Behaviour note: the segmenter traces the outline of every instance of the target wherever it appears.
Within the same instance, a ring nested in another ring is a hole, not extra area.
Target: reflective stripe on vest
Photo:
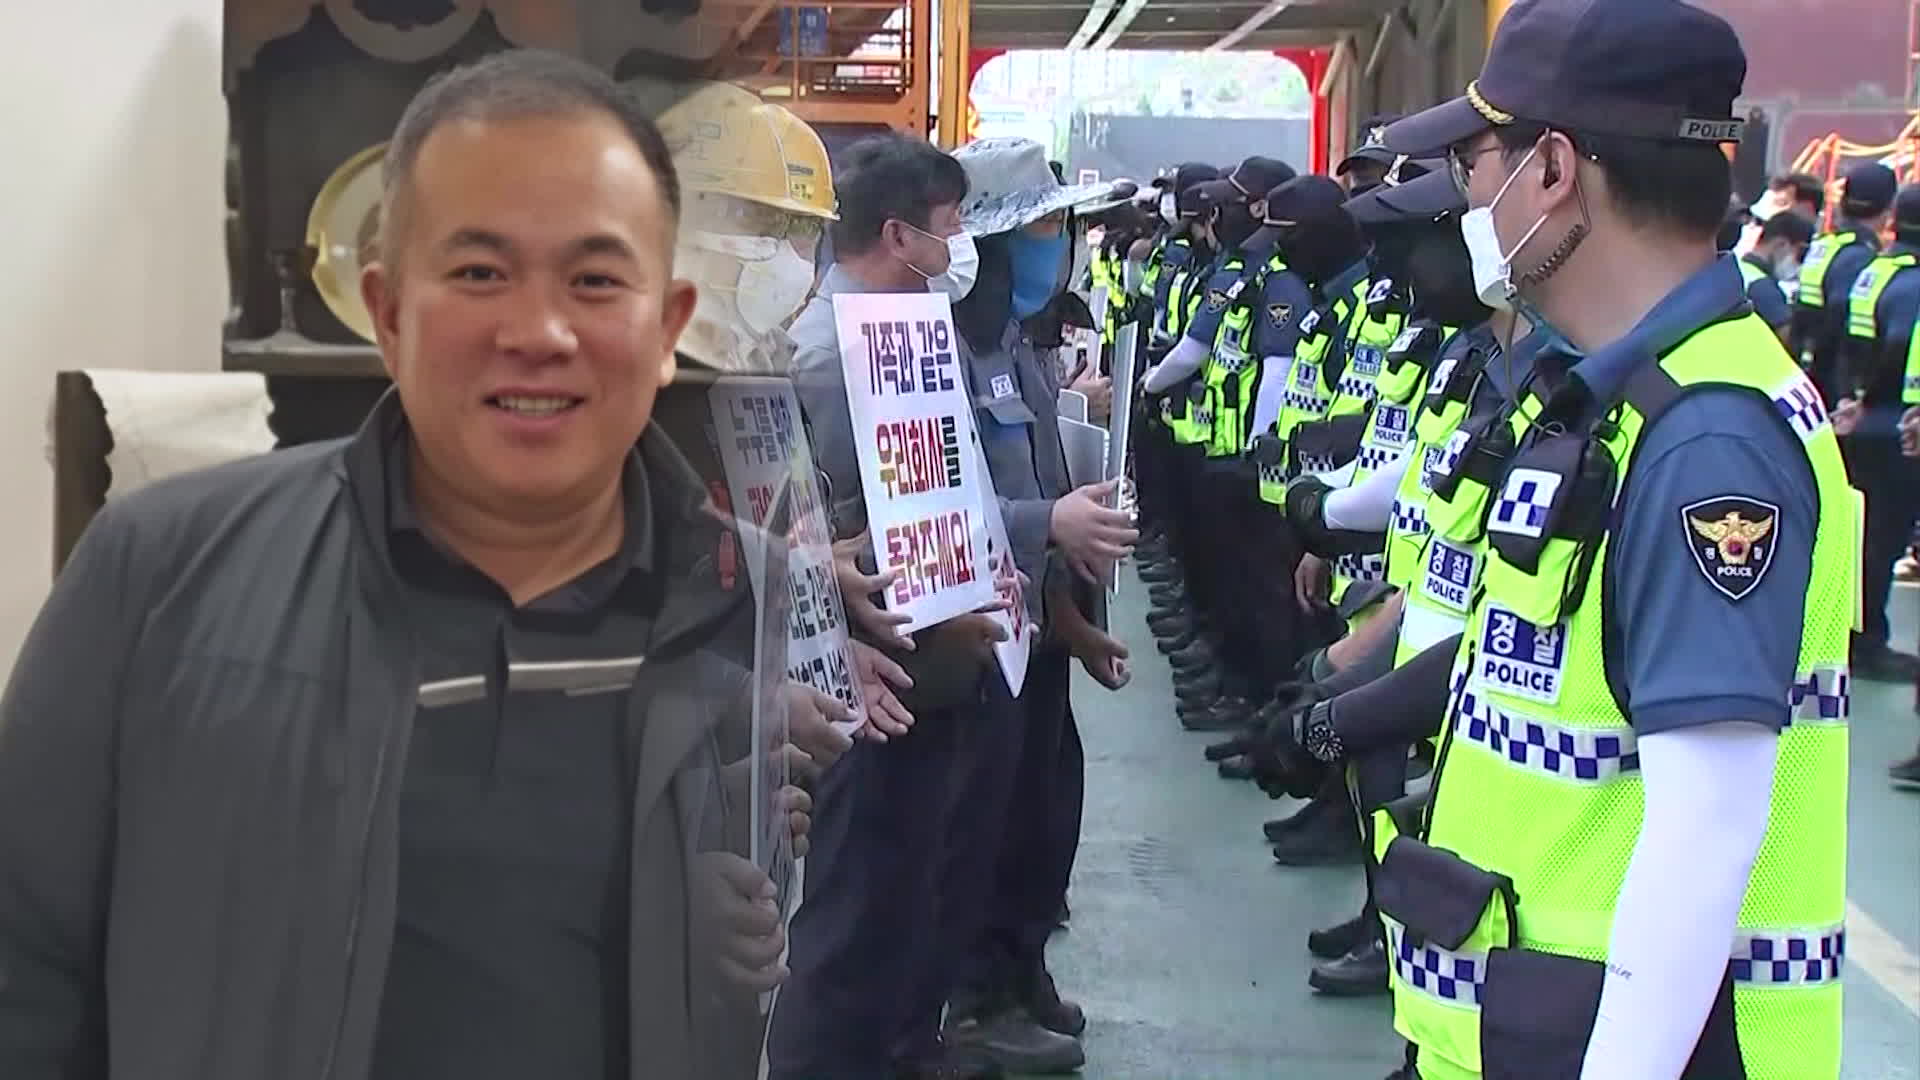
[[[1915,326],[1910,338],[1902,385],[1902,403],[1909,406],[1920,405],[1920,318],[1916,318]]]
[[[1612,534],[1580,541],[1546,533],[1531,573],[1505,560],[1491,547],[1455,668],[1447,746],[1437,769],[1428,844],[1512,881],[1517,901],[1511,941],[1500,938],[1504,899],[1490,906],[1458,951],[1466,956],[1511,947],[1605,963],[1615,905],[1644,820],[1636,735],[1616,700],[1608,677],[1601,588]],[[1658,362],[1680,389],[1706,385],[1740,386],[1767,396],[1800,437],[1819,490],[1819,521],[1782,521],[1814,538],[1796,683],[1781,690],[1792,720],[1780,735],[1768,831],[1751,873],[1729,956],[1739,1049],[1750,1077],[1834,1080],[1839,1076],[1841,1000],[1837,976],[1844,947],[1848,679],[1846,662],[1858,581],[1857,506],[1830,423],[1805,409],[1810,387],[1763,320],[1752,314],[1702,328]],[[1422,1075],[1476,1075],[1480,1072],[1479,1017],[1470,1003],[1437,1001],[1395,966],[1396,1026],[1419,1045]],[[1632,480],[1634,453],[1649,420],[1630,403],[1611,413],[1614,426],[1589,444],[1612,455],[1617,465],[1614,495]],[[1542,481],[1524,463],[1503,477],[1490,528],[1500,528],[1509,504],[1526,504]],[[1583,590],[1568,588],[1578,565],[1591,559]]]
[[[1920,262],[1912,252],[1895,255],[1878,255],[1862,269],[1849,292],[1848,328],[1850,335],[1872,341],[1878,338],[1877,307],[1881,295],[1900,270],[1912,267]]]
[[[1810,245],[1800,270],[1798,303],[1806,307],[1823,308],[1825,303],[1824,280],[1832,260],[1845,247],[1860,240],[1850,231],[1841,233],[1828,233],[1816,238]]]

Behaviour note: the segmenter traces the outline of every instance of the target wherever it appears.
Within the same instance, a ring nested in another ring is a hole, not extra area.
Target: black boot
[[[1187,648],[1168,655],[1170,666],[1177,672],[1186,672],[1212,667],[1216,662],[1219,654],[1203,639],[1197,639]]]
[[[1222,779],[1243,781],[1252,779],[1254,771],[1251,761],[1243,755],[1221,760],[1217,765],[1217,773]]]
[[[1222,694],[1209,711],[1182,718],[1182,726],[1190,731],[1203,732],[1238,731],[1244,728],[1251,714],[1250,704],[1244,699]]]
[[[1043,966],[1020,991],[1020,1003],[1032,1019],[1048,1030],[1061,1035],[1077,1038],[1084,1034],[1087,1026],[1087,1019],[1081,1006],[1060,996],[1053,977]]]
[[[1185,624],[1180,634],[1157,638],[1155,647],[1164,655],[1170,655],[1189,647],[1203,639],[1197,626],[1189,622]]]
[[[1273,845],[1273,858],[1281,865],[1301,867],[1306,866],[1356,865],[1363,862],[1363,849],[1356,816],[1349,801],[1337,796],[1337,801],[1331,800],[1326,813],[1318,816],[1309,825],[1290,832]]]
[[[1085,1055],[1079,1039],[1044,1028],[1022,1008],[1016,1006],[988,1013],[949,1019],[944,1034],[945,1041],[957,1051],[988,1062],[1008,1072],[1023,1074],[1053,1075],[1073,1072],[1085,1066]]]
[[[1312,823],[1314,818],[1325,811],[1325,806],[1320,800],[1310,800],[1292,814],[1284,818],[1274,819],[1264,823],[1263,832],[1269,843],[1278,843],[1286,837]]]
[[[1345,956],[1370,936],[1378,933],[1380,928],[1376,920],[1364,912],[1351,919],[1333,927],[1310,932],[1307,938],[1307,946],[1310,954],[1319,959],[1332,960]]]
[[[1383,994],[1389,991],[1388,963],[1384,946],[1377,934],[1371,934],[1359,945],[1342,957],[1316,965],[1309,976],[1309,984],[1313,989],[1332,996],[1353,997]]]

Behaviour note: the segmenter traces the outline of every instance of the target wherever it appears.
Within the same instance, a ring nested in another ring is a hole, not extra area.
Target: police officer
[[[1380,114],[1368,118],[1362,126],[1358,141],[1359,147],[1337,165],[1334,176],[1346,186],[1349,195],[1359,196],[1380,185],[1397,164],[1398,156],[1381,144],[1380,139],[1386,127],[1400,118],[1396,115]]]
[[[1792,311],[1786,283],[1797,282],[1801,263],[1814,237],[1814,223],[1797,213],[1783,212],[1774,215],[1761,226],[1754,247],[1740,257],[1740,268],[1748,288],[1748,297],[1756,312],[1786,341],[1790,340]]]
[[[1197,414],[1182,388],[1157,396],[1143,392],[1148,363],[1141,365],[1143,413],[1148,419],[1137,455],[1143,512],[1147,517],[1147,551],[1160,556],[1154,564],[1142,566],[1142,578],[1151,586],[1171,590],[1180,584],[1191,536],[1188,495],[1179,479],[1184,449],[1197,441]],[[1160,181],[1159,215],[1166,226],[1155,252],[1147,260],[1141,288],[1153,296],[1146,357],[1150,363],[1165,356],[1178,341],[1194,305],[1187,303],[1191,276],[1209,265],[1216,250],[1209,221],[1203,221],[1197,186],[1219,176],[1217,168],[1201,163],[1186,163]],[[1149,628],[1162,639],[1163,652],[1191,644],[1199,630],[1196,615],[1183,599],[1170,593],[1156,593],[1148,618]]]
[[[1148,393],[1164,392],[1181,383],[1190,384],[1189,400],[1200,404],[1204,416],[1191,451],[1182,459],[1184,482],[1194,494],[1195,518],[1186,524],[1195,540],[1184,568],[1188,599],[1196,610],[1215,623],[1215,640],[1202,639],[1169,656],[1175,671],[1186,675],[1187,707],[1181,720],[1192,730],[1210,730],[1211,707],[1240,714],[1228,727],[1244,723],[1251,709],[1249,699],[1272,680],[1268,663],[1288,664],[1287,658],[1263,655],[1254,623],[1272,614],[1253,610],[1240,593],[1251,551],[1219,510],[1234,503],[1247,483],[1240,463],[1250,388],[1257,383],[1251,361],[1254,300],[1262,295],[1274,237],[1267,235],[1258,246],[1251,245],[1262,224],[1255,211],[1271,190],[1294,176],[1291,166],[1259,155],[1245,160],[1222,180],[1202,183],[1195,190],[1221,251],[1195,296],[1197,307],[1179,343],[1145,378]],[[1293,310],[1293,300],[1275,300]]]
[[[1899,449],[1898,419],[1905,407],[1920,403],[1920,348],[1915,348],[1915,316],[1920,310],[1920,184],[1901,190],[1894,207],[1894,242],[1859,271],[1847,298],[1847,335],[1843,348],[1846,396],[1853,399],[1846,447],[1850,472],[1866,498],[1866,530],[1862,568],[1864,627],[1854,644],[1851,662],[1855,676],[1903,682],[1912,681],[1920,671],[1920,659],[1890,647],[1886,612],[1894,566],[1910,541],[1916,512],[1920,510],[1920,471]]]
[[[1416,1075],[1432,1080],[1488,1075],[1595,1080],[1772,1075],[1830,1079],[1839,1076],[1846,830],[1846,650],[1858,582],[1854,495],[1819,395],[1747,303],[1735,262],[1713,250],[1731,179],[1721,144],[1742,131],[1733,111],[1747,66],[1738,38],[1722,19],[1676,0],[1519,0],[1500,22],[1483,71],[1463,96],[1389,128],[1386,143],[1413,155],[1449,148],[1471,208],[1462,225],[1484,300],[1534,313],[1572,346],[1540,354],[1533,382],[1504,422],[1468,436],[1447,476],[1480,496],[1488,548],[1455,663],[1461,681],[1424,813],[1373,816],[1382,907],[1395,966],[1396,1027],[1417,1045]]]
[[[1831,405],[1845,395],[1840,367],[1842,343],[1847,334],[1847,296],[1858,274],[1879,250],[1879,235],[1897,190],[1897,179],[1889,168],[1876,162],[1854,165],[1845,175],[1837,222],[1813,241],[1800,271],[1790,346]]]

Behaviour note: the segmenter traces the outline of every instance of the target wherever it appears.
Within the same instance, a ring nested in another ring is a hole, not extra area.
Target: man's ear
[[[387,369],[389,377],[393,376],[393,358],[397,351],[398,279],[381,260],[375,260],[364,265],[360,278],[361,299],[371,318],[383,364]]]
[[[677,371],[676,348],[689,323],[697,305],[698,295],[696,286],[688,280],[674,279],[669,282],[662,300],[662,355],[659,382],[664,386],[672,381]]]
[[[1550,131],[1542,143],[1538,156],[1541,162],[1543,194],[1543,208],[1550,210],[1575,197],[1580,157],[1578,150],[1566,135],[1557,131]]]

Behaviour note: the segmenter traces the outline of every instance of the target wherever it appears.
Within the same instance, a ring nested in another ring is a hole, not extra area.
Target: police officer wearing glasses
[[[1492,423],[1468,427],[1445,478],[1455,509],[1434,535],[1484,535],[1484,557],[1453,666],[1456,684],[1428,806],[1375,813],[1376,891],[1387,928],[1398,1029],[1416,1045],[1404,1077],[1596,1080],[1839,1076],[1849,643],[1858,589],[1857,505],[1821,398],[1749,303],[1735,259],[1714,249],[1731,182],[1722,146],[1742,134],[1733,110],[1747,67],[1741,44],[1723,19],[1676,0],[1519,0],[1501,22],[1482,73],[1462,97],[1392,125],[1382,141],[1412,156],[1448,150],[1470,208],[1462,222],[1482,300],[1518,310],[1568,344],[1543,350],[1532,378]]]

